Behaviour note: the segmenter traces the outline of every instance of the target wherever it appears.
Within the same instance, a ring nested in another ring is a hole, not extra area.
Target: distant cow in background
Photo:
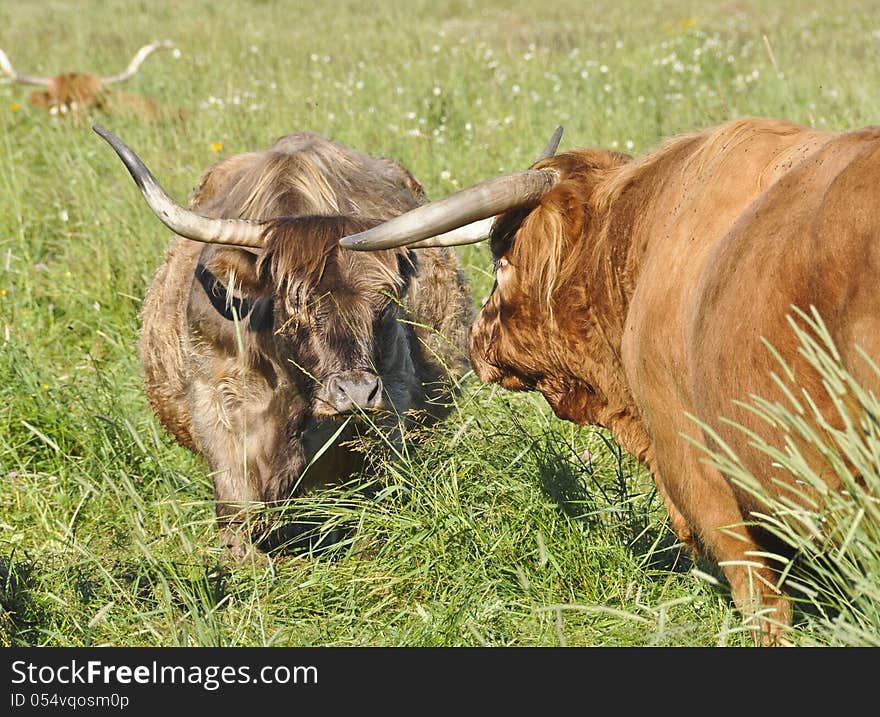
[[[763,641],[773,643],[791,621],[791,607],[765,554],[778,548],[754,523],[754,514],[768,511],[765,501],[706,463],[701,452],[681,436],[714,446],[708,426],[730,447],[773,499],[810,500],[819,494],[773,464],[752,445],[752,438],[723,419],[730,419],[784,452],[785,428],[767,422],[737,403],[755,396],[787,404],[786,392],[806,390],[831,425],[840,425],[839,398],[826,391],[817,372],[798,351],[799,342],[787,319],[794,307],[820,312],[847,369],[868,391],[880,392],[877,376],[855,347],[880,360],[880,127],[837,133],[818,131],[776,120],[749,118],[676,138],[651,154],[636,159],[596,148],[565,152],[522,171],[469,188],[341,242],[358,250],[443,242],[425,238],[466,224],[475,240],[490,235],[498,282],[470,332],[470,357],[478,377],[509,389],[539,391],[561,419],[608,427],[626,450],[648,465],[681,540],[721,564],[738,606],[747,614],[762,607]],[[834,492],[843,489],[840,480],[816,454],[813,469]],[[788,385],[779,385],[770,374],[785,375],[765,340],[791,368]],[[853,405],[857,426],[865,410]]]
[[[449,249],[430,249],[417,254],[404,248],[360,255],[338,247],[340,237],[372,226],[425,202],[422,187],[404,167],[391,159],[370,157],[308,132],[284,136],[268,149],[231,156],[204,172],[187,210],[169,198],[137,156],[110,132],[94,127],[117,151],[159,219],[177,234],[150,287],[143,306],[140,348],[148,397],[159,419],[181,444],[206,457],[211,470],[222,540],[238,559],[248,554],[249,540],[239,529],[252,502],[278,503],[315,485],[342,482],[364,467],[364,455],[341,444],[371,425],[391,442],[400,439],[400,424],[427,426],[446,415],[459,377],[469,370],[466,341],[473,314],[470,296],[455,254]],[[346,419],[353,419],[334,445],[309,465]]]
[[[15,82],[46,87],[45,90],[32,92],[29,98],[31,104],[54,114],[64,114],[93,107],[106,110],[116,109],[130,111],[148,117],[153,117],[159,112],[156,103],[148,98],[108,91],[109,85],[130,79],[138,70],[147,57],[159,50],[177,50],[171,42],[154,42],[139,49],[124,72],[116,75],[105,77],[84,73],[68,73],[50,77],[39,77],[21,74],[14,69],[6,54],[0,49],[0,69]]]

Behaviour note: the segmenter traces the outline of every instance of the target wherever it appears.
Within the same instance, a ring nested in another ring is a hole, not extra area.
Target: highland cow
[[[158,107],[152,99],[133,95],[112,92],[108,89],[109,85],[128,80],[137,72],[144,61],[154,52],[169,49],[177,51],[171,42],[154,42],[140,48],[124,71],[116,75],[103,77],[88,73],[65,73],[50,77],[40,77],[22,74],[16,71],[5,53],[0,49],[0,69],[15,82],[45,87],[45,90],[34,90],[29,97],[29,103],[52,114],[65,114],[93,107],[104,109],[132,111],[137,114],[151,118],[158,114]]]
[[[372,226],[425,202],[422,186],[407,169],[392,159],[370,157],[314,134],[300,133],[283,137],[266,150],[239,154],[218,162],[204,173],[187,209],[171,200],[139,158],[112,133],[96,127],[124,162],[158,218],[177,234],[150,287],[143,306],[140,348],[148,397],[157,416],[178,442],[205,457],[211,470],[222,541],[240,559],[251,549],[246,531],[239,531],[254,503],[277,504],[314,486],[342,482],[363,469],[365,456],[345,444],[355,435],[369,429],[394,444],[409,427],[429,426],[446,415],[459,378],[469,369],[465,338],[473,314],[469,292],[454,251],[434,248],[418,253],[402,248],[362,255],[338,247],[340,237]],[[330,449],[324,445],[348,422]]]
[[[879,393],[878,376],[864,356],[880,359],[880,211],[877,200],[880,177],[880,127],[840,132],[819,131],[772,119],[745,118],[673,139],[656,151],[638,158],[600,149],[570,150],[513,174],[462,191],[341,241],[345,247],[367,250],[446,243],[430,236],[469,225],[472,241],[489,236],[498,282],[470,331],[469,350],[476,375],[511,390],[541,392],[560,419],[609,427],[622,446],[649,467],[680,540],[721,565],[737,605],[747,614],[758,614],[764,642],[774,642],[790,623],[791,607],[784,581],[769,555],[780,548],[756,520],[772,499],[810,504],[825,491],[843,491],[841,479],[814,449],[805,453],[821,487],[805,485],[755,447],[757,440],[786,452],[786,427],[763,419],[744,405],[752,396],[786,405],[791,395],[808,393],[817,414],[831,426],[865,420],[866,410],[851,396],[844,400],[827,387],[805,356],[789,320],[797,311],[820,314],[848,372],[869,391]],[[700,445],[711,448],[722,443],[742,461],[761,489],[744,485],[706,461]]]

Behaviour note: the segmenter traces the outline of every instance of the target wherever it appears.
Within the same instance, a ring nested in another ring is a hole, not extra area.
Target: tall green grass
[[[158,121],[92,112],[81,119],[46,115],[27,105],[28,87],[0,82],[0,559],[0,643],[15,645],[751,645],[723,584],[714,585],[680,552],[648,475],[601,430],[562,423],[536,395],[512,395],[467,378],[452,416],[398,461],[383,463],[356,484],[308,496],[290,509],[355,529],[339,547],[322,556],[264,555],[250,564],[230,568],[216,548],[211,479],[203,462],[169,440],[144,400],[135,348],[140,302],[170,237],[147,210],[115,156],[88,128],[95,121],[115,131],[141,155],[172,194],[183,201],[204,169],[224,155],[265,147],[281,134],[311,130],[372,154],[397,157],[414,171],[432,197],[531,163],[557,124],[566,126],[562,148],[595,144],[635,153],[650,150],[668,136],[746,114],[780,116],[818,127],[843,128],[876,122],[880,103],[866,69],[878,64],[877,2],[846,2],[824,10],[811,3],[746,1],[709,8],[697,2],[475,2],[212,2],[51,1],[0,4],[0,44],[19,71],[40,76],[72,71],[118,73],[141,45],[160,38],[176,41],[182,56],[157,53],[121,91],[153,97],[164,110]],[[871,619],[859,616],[865,601],[847,597],[849,630],[834,633],[822,612],[799,612],[796,640],[811,644],[862,643]],[[486,246],[459,249],[477,304],[493,283]],[[376,480],[377,497],[365,500],[358,487]],[[865,593],[876,589],[876,573],[869,573]]]
[[[772,557],[781,579],[792,593],[793,601],[814,613],[816,634],[829,644],[880,646],[880,437],[880,401],[844,367],[839,351],[818,313],[797,310],[789,320],[800,345],[799,351],[822,379],[822,395],[815,395],[803,388],[789,388],[795,373],[780,356],[777,384],[784,389],[785,401],[772,401],[756,396],[740,403],[782,437],[782,442],[771,442],[739,424],[731,422],[768,461],[794,478],[785,490],[769,492],[733,451],[710,427],[702,426],[715,445],[705,449],[710,462],[734,483],[755,497],[764,508],[750,522],[772,534],[786,550]],[[880,370],[872,357],[858,349],[859,356],[873,374],[880,376]],[[833,415],[824,414],[817,407],[829,398],[834,406]],[[827,484],[839,480],[841,490],[830,490]]]

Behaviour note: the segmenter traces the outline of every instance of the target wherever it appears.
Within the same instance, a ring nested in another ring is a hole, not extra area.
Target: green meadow
[[[0,46],[20,73],[47,76],[76,71],[107,75],[121,73],[139,47],[155,40],[173,40],[180,53],[156,52],[118,91],[154,99],[159,114],[151,120],[122,109],[49,114],[29,104],[29,86],[0,80],[0,644],[8,646],[751,646],[752,640],[716,567],[692,561],[677,542],[648,473],[603,430],[561,422],[538,394],[513,394],[466,376],[451,416],[425,438],[352,484],[299,499],[289,510],[354,528],[347,540],[323,555],[264,554],[240,566],[227,563],[218,546],[210,475],[204,462],[174,442],[153,416],[144,395],[136,349],[141,299],[172,237],[147,208],[122,164],[90,127],[95,122],[114,131],[140,155],[171,194],[184,204],[202,171],[224,156],[265,147],[284,134],[311,130],[369,154],[396,157],[422,181],[431,199],[532,163],[557,125],[565,126],[561,150],[594,144],[640,155],[671,136],[746,115],[777,116],[830,131],[870,125],[880,118],[875,72],[880,63],[880,2],[641,2],[622,0],[536,2],[388,0],[361,2],[47,0],[38,3],[13,0],[0,4]],[[851,570],[818,569],[796,616],[795,645],[880,645],[880,530],[875,507],[840,548],[820,551]],[[488,246],[458,247],[477,307],[494,281]],[[366,481],[379,487],[369,500],[357,489]]]

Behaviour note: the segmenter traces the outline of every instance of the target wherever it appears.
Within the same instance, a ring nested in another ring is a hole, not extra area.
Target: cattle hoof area
[[[295,521],[270,530],[254,542],[261,551],[275,555],[326,557],[339,553],[339,549],[351,534],[352,528],[338,527],[331,530],[321,529],[327,522],[327,518],[315,517]]]

